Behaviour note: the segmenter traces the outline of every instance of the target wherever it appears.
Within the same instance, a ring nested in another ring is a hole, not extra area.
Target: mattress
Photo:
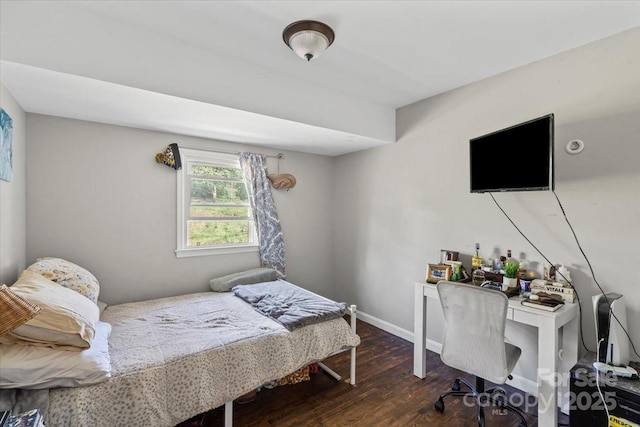
[[[321,360],[339,350],[359,345],[360,340],[342,317],[289,331],[282,325],[258,313],[249,305],[231,293],[205,292],[107,307],[100,319],[113,325],[109,345],[112,369],[111,378],[104,383],[84,387],[50,389],[47,426],[93,427],[138,426],[171,427],[200,413],[213,409],[242,395],[269,381],[281,378],[311,362]]]

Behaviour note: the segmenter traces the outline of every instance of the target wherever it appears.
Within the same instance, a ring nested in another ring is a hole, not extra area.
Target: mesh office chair
[[[520,427],[526,427],[527,423],[521,411],[507,403],[504,389],[496,387],[485,390],[485,380],[498,384],[503,384],[511,378],[510,374],[519,358],[521,349],[505,342],[505,331],[508,302],[506,295],[501,292],[463,283],[440,281],[437,288],[444,315],[445,328],[441,354],[442,361],[449,366],[476,376],[475,387],[463,378],[456,378],[451,391],[443,393],[435,403],[435,409],[439,412],[444,412],[444,398],[448,396],[468,396],[476,398],[478,425],[484,427],[485,423],[483,407],[491,404],[514,413],[521,419]],[[461,383],[469,388],[469,392],[460,390]]]

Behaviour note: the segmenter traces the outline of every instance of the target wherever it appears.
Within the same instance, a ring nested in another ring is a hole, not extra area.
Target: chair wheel
[[[441,399],[440,399],[436,401],[434,405],[436,411],[442,413],[444,410],[444,401]]]
[[[454,391],[460,391],[460,382],[457,378],[451,388]]]

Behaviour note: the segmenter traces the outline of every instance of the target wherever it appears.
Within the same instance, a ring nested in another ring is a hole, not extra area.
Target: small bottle
[[[472,271],[472,281],[474,285],[481,285],[485,280],[485,271],[481,268]]]
[[[518,277],[522,279],[526,279],[527,277],[527,261],[525,260],[523,260],[519,262]]]
[[[516,259],[512,257],[512,253],[510,249],[508,249],[507,252],[507,256],[505,261],[505,265],[508,264],[518,264],[519,266],[519,261]]]
[[[556,279],[561,283],[566,286],[571,284],[571,281],[570,272],[567,267],[562,264],[561,263],[556,271]]]
[[[479,243],[475,243],[475,251],[471,261],[472,263],[472,271],[474,271],[482,268],[483,260],[479,255]]]

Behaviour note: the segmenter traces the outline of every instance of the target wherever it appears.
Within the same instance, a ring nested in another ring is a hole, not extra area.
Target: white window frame
[[[250,252],[258,252],[257,232],[250,207],[250,220],[249,243],[210,246],[188,247],[187,242],[188,233],[187,228],[187,222],[190,216],[190,180],[188,173],[190,163],[195,163],[240,168],[238,155],[193,149],[180,148],[180,152],[183,168],[177,171],[177,248],[175,252],[177,258],[186,257]]]

